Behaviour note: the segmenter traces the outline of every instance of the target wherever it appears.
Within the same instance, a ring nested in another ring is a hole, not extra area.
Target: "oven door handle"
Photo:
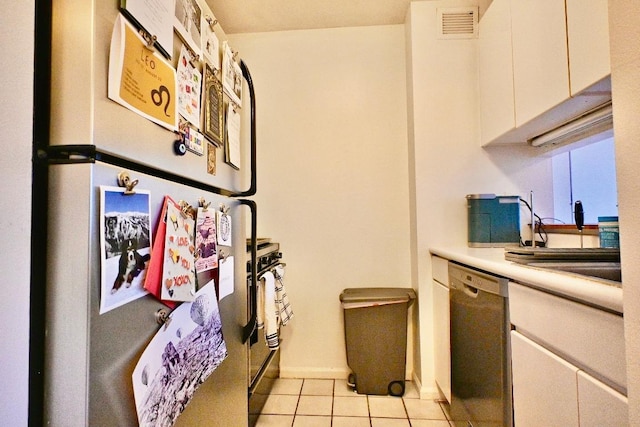
[[[240,199],[239,202],[249,207],[251,212],[251,235],[250,252],[251,262],[250,283],[248,287],[249,309],[249,322],[243,327],[242,336],[242,342],[243,344],[247,342],[257,327],[257,270],[256,272],[257,260],[257,206],[254,201],[246,199]]]

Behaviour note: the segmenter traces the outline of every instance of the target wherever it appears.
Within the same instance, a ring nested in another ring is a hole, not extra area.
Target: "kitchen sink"
[[[592,262],[586,261],[564,262],[538,262],[534,261],[526,264],[527,265],[533,267],[583,275],[617,282],[621,282],[621,266],[619,262]]]
[[[546,248],[514,247],[505,249],[505,260],[533,267],[598,278],[621,283],[620,251],[616,248]]]

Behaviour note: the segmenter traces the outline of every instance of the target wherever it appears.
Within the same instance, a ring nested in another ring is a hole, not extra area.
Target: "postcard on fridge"
[[[150,192],[136,188],[135,194],[125,194],[125,189],[118,187],[100,186],[100,193],[101,290],[100,309],[100,315],[148,294],[143,285],[152,245],[150,221]]]
[[[161,300],[180,301],[193,301],[196,292],[195,253],[194,235],[195,219],[183,214],[179,208],[172,204],[167,204],[167,219],[165,240],[162,287]]]
[[[201,55],[201,31],[202,11],[200,6],[196,0],[175,0],[175,7],[174,26],[177,33],[184,42],[186,42],[196,55]]]
[[[178,97],[178,112],[197,128],[200,128],[200,111],[202,84],[202,73],[192,63],[192,55],[184,45],[182,45],[179,59],[177,69]]]
[[[140,426],[173,425],[198,388],[227,357],[228,353],[222,332],[222,323],[213,280],[199,290],[193,303],[182,303],[169,316],[170,322],[161,327],[142,354],[133,371],[132,379],[136,411]]]
[[[242,72],[240,67],[234,59],[234,56],[230,46],[227,42],[223,42],[223,59],[222,61],[223,87],[226,93],[235,104],[240,107],[242,106]]]
[[[216,230],[216,211],[212,209],[207,209],[200,207],[197,212],[195,241],[196,245],[196,252],[197,258],[195,262],[197,273],[213,269],[218,267],[217,233]]]

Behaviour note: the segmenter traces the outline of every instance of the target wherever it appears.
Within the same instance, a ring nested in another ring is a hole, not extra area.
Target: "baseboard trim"
[[[347,379],[351,371],[347,369],[338,368],[334,369],[322,368],[288,368],[280,367],[280,378],[302,378],[325,379]]]
[[[438,400],[442,398],[436,386],[428,387],[424,386],[421,381],[419,377],[414,374],[412,379],[419,393],[419,398],[422,400]]]
[[[280,366],[280,378],[301,379],[307,378],[312,379],[348,379],[349,374],[352,372],[350,369],[338,368],[333,369],[329,368],[298,368],[284,367]],[[415,374],[407,375],[406,380],[410,381],[414,381],[418,390],[422,390],[419,386],[420,382],[418,378]]]

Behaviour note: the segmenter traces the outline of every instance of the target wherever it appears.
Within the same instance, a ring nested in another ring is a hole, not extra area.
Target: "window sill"
[[[563,234],[570,234],[579,235],[580,231],[576,228],[575,224],[544,224],[543,229],[546,233]],[[599,235],[599,230],[597,224],[585,224],[582,231],[582,235]],[[536,227],[536,232],[538,232],[538,227]]]

